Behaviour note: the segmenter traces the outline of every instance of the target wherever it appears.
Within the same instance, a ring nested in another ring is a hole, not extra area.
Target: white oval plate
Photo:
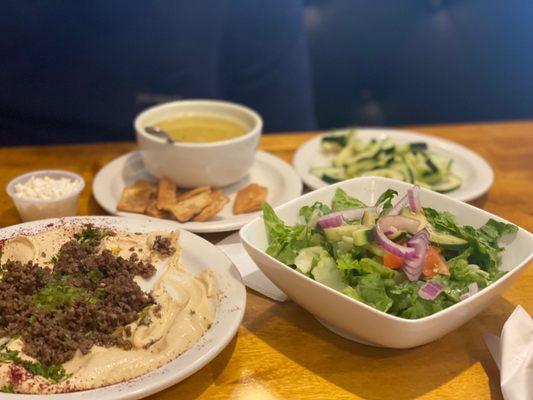
[[[238,182],[222,188],[224,194],[230,197],[230,201],[219,214],[205,222],[190,222],[182,223],[171,221],[176,226],[197,233],[204,233],[221,232],[237,230],[258,216],[261,212],[233,215],[232,210],[234,200],[237,192],[250,183],[257,183],[268,188],[267,201],[274,206],[280,205],[301,195],[303,187],[302,182],[292,167],[280,158],[262,151],[258,151],[254,162],[247,176]],[[139,180],[157,180],[146,171],[140,152],[132,152],[115,159],[103,167],[96,175],[93,182],[93,194],[97,202],[108,212],[115,215],[124,216],[141,219],[155,219],[144,215],[117,211],[116,207],[119,201],[123,188]]]
[[[453,159],[452,172],[461,178],[464,183],[457,189],[445,194],[453,198],[463,201],[468,201],[478,198],[490,188],[493,182],[494,174],[489,164],[478,154],[459,144],[446,140],[423,134],[408,131],[388,129],[357,128],[357,134],[360,139],[367,141],[374,139],[379,140],[389,136],[395,143],[426,142],[430,151],[449,157]],[[300,145],[295,154],[293,164],[297,172],[307,186],[314,190],[329,185],[309,172],[312,167],[330,166],[332,157],[323,154],[320,147],[322,134]]]
[[[0,398],[8,400],[91,400],[95,399],[118,400],[126,400],[138,399],[162,390],[181,381],[194,373],[207,364],[223,350],[235,335],[243,317],[246,303],[246,291],[238,271],[231,261],[215,246],[195,234],[181,230],[179,242],[182,248],[182,263],[192,274],[197,274],[209,268],[213,273],[216,287],[220,293],[219,307],[212,326],[196,344],[177,358],[152,372],[126,382],[86,391],[52,395],[26,395],[1,393]],[[176,229],[176,225],[172,222],[156,219],[136,219],[113,217],[69,217],[65,218],[35,221],[0,229],[0,240],[22,234],[34,234],[52,228],[49,224],[78,225],[89,223],[118,230],[134,232],[171,231]]]

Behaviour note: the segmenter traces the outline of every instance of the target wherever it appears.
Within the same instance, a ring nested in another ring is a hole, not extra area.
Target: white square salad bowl
[[[440,338],[471,319],[483,310],[517,279],[526,267],[533,254],[533,235],[520,227],[516,233],[503,237],[499,244],[506,249],[501,254],[502,260],[501,269],[509,272],[486,288],[472,296],[444,310],[420,319],[405,319],[382,312],[326,286],[285,265],[265,252],[268,245],[262,217],[258,217],[240,230],[241,240],[246,250],[257,265],[269,278],[295,302],[311,313],[325,326],[336,333],[349,339],[368,344],[393,348],[409,348],[425,344]],[[297,223],[299,209],[306,205],[311,205],[317,201],[329,204],[338,187],[367,204],[374,204],[381,193],[390,188],[399,192],[397,199],[404,195],[412,185],[403,182],[377,177],[362,177],[341,182],[309,193],[276,208],[276,213],[286,224],[293,225]],[[422,206],[450,212],[456,216],[459,224],[480,227],[490,218],[505,222],[509,222],[487,212],[452,198],[421,188],[420,197]]]

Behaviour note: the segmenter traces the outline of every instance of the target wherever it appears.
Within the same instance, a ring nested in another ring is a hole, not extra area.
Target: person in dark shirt
[[[265,120],[265,132],[307,130],[315,128],[307,48],[303,27],[303,4],[297,0],[256,0],[142,1],[138,0],[122,1],[96,0],[88,1],[42,2],[21,0],[4,3],[0,20],[0,144],[29,144],[132,139],[132,119],[141,110],[161,102],[191,98],[212,98],[239,102],[257,110]]]

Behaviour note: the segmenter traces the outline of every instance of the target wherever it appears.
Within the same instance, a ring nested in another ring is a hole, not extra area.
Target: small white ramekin
[[[39,170],[20,175],[9,182],[6,188],[7,193],[12,199],[23,221],[30,221],[55,217],[73,216],[77,214],[77,207],[79,196],[85,186],[85,180],[79,175],[68,171],[58,170]],[[67,178],[81,183],[79,190],[72,193],[53,200],[33,199],[28,199],[17,196],[14,189],[15,185],[26,182],[33,177],[44,177],[47,176],[54,179]]]
[[[138,115],[134,122],[137,140],[145,166],[149,173],[157,178],[168,177],[180,187],[189,188],[201,186],[225,186],[236,182],[245,176],[253,163],[258,146],[263,124],[261,117],[254,111],[247,107],[230,102],[214,100],[184,100],[167,103],[150,108]],[[190,115],[192,114],[213,115],[236,120],[248,127],[248,133],[228,140],[204,143],[179,142],[169,143],[164,139],[147,133],[145,128],[156,124],[161,121],[181,115]]]

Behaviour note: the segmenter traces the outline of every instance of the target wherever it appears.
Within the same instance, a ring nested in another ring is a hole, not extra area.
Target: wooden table
[[[474,399],[501,398],[498,372],[482,340],[483,332],[499,333],[503,323],[518,303],[533,315],[533,269],[529,268],[512,288],[478,317],[436,342],[410,350],[394,350],[370,347],[351,342],[335,335],[323,327],[308,313],[292,302],[278,303],[249,290],[247,309],[237,336],[223,352],[208,365],[188,379],[156,395],[152,399],[334,399]],[[472,203],[533,231],[533,217],[531,210],[533,195],[533,121],[496,124],[454,125],[432,127],[420,126],[416,130],[462,143],[485,157],[494,168],[495,182],[488,194]],[[57,168],[70,170],[81,174],[87,182],[79,207],[79,215],[105,214],[91,195],[91,183],[96,172],[109,161],[135,148],[134,143],[114,143],[65,146],[0,148],[0,186],[4,187],[10,179],[22,173],[41,168]],[[312,133],[264,136],[260,147],[290,162],[296,148],[311,137]],[[2,191],[0,195],[0,223],[5,226],[21,222],[9,197]],[[225,235],[206,235],[209,240],[216,242]]]

